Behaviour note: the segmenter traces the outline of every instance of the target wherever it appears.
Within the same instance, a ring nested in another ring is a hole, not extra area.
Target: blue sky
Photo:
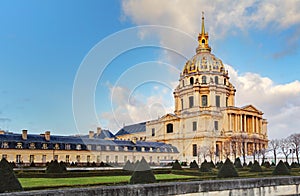
[[[98,43],[122,30],[140,25],[160,25],[173,27],[185,32],[195,38],[200,30],[201,10],[205,11],[206,21],[206,29],[210,34],[210,44],[214,54],[232,69],[232,82],[236,82],[238,105],[252,103],[264,112],[269,121],[270,137],[285,137],[281,130],[286,130],[290,133],[299,131],[294,117],[300,114],[300,88],[299,83],[300,67],[299,62],[300,56],[299,47],[300,18],[297,14],[300,4],[287,0],[280,10],[275,1],[263,2],[253,1],[238,3],[238,1],[213,2],[192,0],[188,6],[185,2],[135,0],[121,1],[117,0],[107,1],[52,1],[0,1],[0,66],[1,70],[0,97],[0,128],[16,132],[26,129],[31,133],[41,133],[48,130],[56,134],[78,134],[72,111],[72,91],[77,72],[85,58]],[[141,32],[139,39],[150,39],[158,47],[144,47],[126,51],[114,58],[99,78],[95,92],[95,109],[99,121],[90,123],[82,132],[86,133],[97,126],[108,128],[115,132],[121,125],[149,119],[161,114],[154,111],[169,112],[173,109],[172,89],[175,85],[185,61],[182,57],[162,48],[164,44],[171,46],[179,44],[187,54],[186,58],[193,57],[196,44],[186,44],[183,40],[162,32]],[[157,80],[139,84],[141,78],[152,75],[168,79],[167,85]],[[257,81],[257,86],[252,86],[253,93],[245,95],[253,81]],[[166,64],[170,64],[179,70],[170,71]],[[119,43],[110,43],[117,48]]]

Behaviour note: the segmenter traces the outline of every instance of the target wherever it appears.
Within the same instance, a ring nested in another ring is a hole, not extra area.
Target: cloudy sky
[[[282,138],[299,131],[300,123],[300,75],[299,50],[300,39],[300,1],[287,0],[253,1],[235,1],[173,0],[81,1],[54,0],[38,1],[31,0],[25,1],[4,0],[0,2],[0,66],[1,70],[0,97],[0,128],[16,132],[26,129],[31,133],[39,133],[49,130],[56,134],[70,134],[85,133],[99,126],[110,129],[115,132],[124,125],[157,118],[167,112],[172,112],[174,107],[172,92],[178,81],[179,75],[186,60],[194,56],[197,43],[196,38],[200,30],[201,12],[205,12],[205,26],[210,38],[210,45],[214,54],[223,61],[229,71],[231,81],[237,89],[236,98],[237,106],[252,104],[264,112],[264,117],[268,119],[269,138]]]

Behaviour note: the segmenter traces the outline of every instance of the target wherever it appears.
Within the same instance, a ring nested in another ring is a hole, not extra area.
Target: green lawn
[[[49,187],[70,186],[75,186],[90,185],[103,184],[107,183],[110,184],[121,183],[125,183],[129,182],[130,178],[130,176],[100,176],[98,177],[88,177],[66,178],[19,178],[19,180],[23,188],[45,187]],[[168,180],[181,179],[185,179],[196,178],[193,176],[189,176],[170,174],[157,174],[159,175],[155,175],[157,180]]]

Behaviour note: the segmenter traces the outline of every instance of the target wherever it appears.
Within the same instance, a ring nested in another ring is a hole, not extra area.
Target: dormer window
[[[79,144],[76,145],[76,150],[81,150],[81,145]]]
[[[35,143],[30,143],[29,148],[31,149],[35,149]]]
[[[60,149],[59,144],[55,144],[54,149],[58,149],[56,150]]]
[[[2,148],[9,148],[8,142],[3,142],[2,144]]]
[[[18,142],[16,146],[16,148],[21,149],[22,149],[22,143],[20,142]]]
[[[71,149],[71,145],[69,144],[65,144],[65,150],[70,150]]]
[[[42,146],[42,149],[48,149],[48,146],[45,142]]]

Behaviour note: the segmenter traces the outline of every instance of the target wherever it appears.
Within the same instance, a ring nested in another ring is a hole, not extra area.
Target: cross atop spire
[[[198,38],[199,45],[198,46],[196,50],[197,53],[206,52],[211,52],[211,49],[208,43],[208,39],[209,39],[208,33],[205,32],[204,16],[204,12],[202,12],[202,18],[201,33],[199,33]]]

